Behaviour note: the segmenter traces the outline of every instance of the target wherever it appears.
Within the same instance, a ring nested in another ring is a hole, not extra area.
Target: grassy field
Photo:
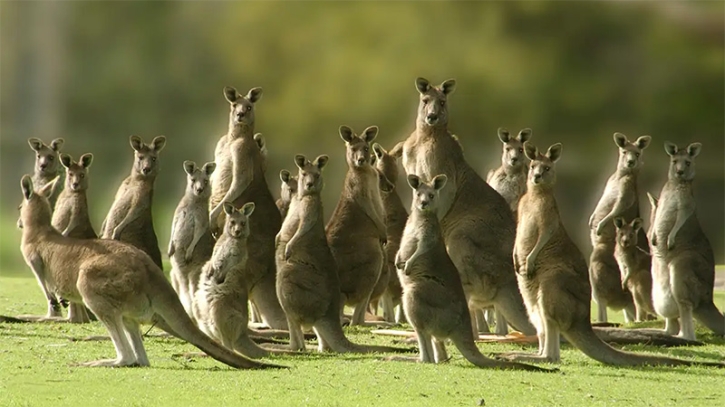
[[[73,367],[72,363],[116,356],[109,341],[71,341],[75,338],[106,333],[98,322],[89,325],[51,324],[0,324],[0,406],[76,406],[95,405],[132,406],[207,406],[215,405],[304,406],[585,406],[721,406],[725,400],[725,371],[709,368],[617,368],[604,366],[584,356],[581,352],[563,345],[560,372],[549,374],[483,370],[473,367],[450,346],[452,361],[439,365],[429,365],[382,361],[380,355],[274,357],[267,360],[292,367],[282,371],[236,371],[208,358],[186,359],[172,356],[180,352],[195,351],[193,347],[179,340],[150,336],[144,341],[153,367],[117,369]],[[0,277],[0,314],[42,313],[46,310],[34,279],[18,276],[19,272],[12,277]],[[725,360],[725,340],[712,337],[699,326],[698,335],[708,343],[705,347],[665,349],[643,346],[627,346],[627,350],[648,352],[688,358]],[[394,338],[375,336],[367,328],[355,329],[346,328],[351,339],[360,343],[393,344],[401,346]],[[481,351],[487,353],[522,349],[518,345],[480,344]],[[717,305],[725,310],[725,293],[717,293]],[[610,314],[614,321],[622,317],[618,314]]]

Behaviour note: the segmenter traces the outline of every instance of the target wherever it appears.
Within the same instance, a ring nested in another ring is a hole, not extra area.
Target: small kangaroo
[[[715,263],[711,244],[703,232],[696,215],[696,206],[692,186],[695,175],[695,159],[700,153],[703,146],[699,143],[692,143],[686,149],[681,149],[671,142],[665,142],[665,150],[671,159],[668,174],[668,179],[661,191],[650,238],[654,256],[662,260],[669,272],[670,291],[679,309],[680,337],[695,340],[694,317],[717,335],[721,336],[725,335],[725,317],[716,307],[713,302],[714,271]],[[664,307],[656,303],[662,298],[656,292],[659,284],[655,284],[654,302],[657,310]]]
[[[83,302],[107,328],[116,350],[116,359],[104,359],[83,363],[84,366],[150,366],[144,347],[140,329],[140,323],[152,322],[163,329],[191,343],[220,362],[236,368],[271,368],[280,366],[259,363],[229,351],[203,334],[188,317],[162,270],[145,254],[134,246],[120,241],[100,239],[77,239],[64,236],[51,226],[51,210],[48,198],[53,187],[50,183],[40,190],[35,190],[30,176],[24,175],[20,181],[24,199],[21,208],[22,237],[21,250],[27,263],[52,291],[72,302]]]
[[[652,304],[652,289],[651,256],[637,245],[638,235],[642,226],[642,218],[635,218],[628,224],[622,217],[618,217],[613,220],[617,230],[616,243],[614,255],[621,273],[622,287],[630,292],[634,300],[636,311],[636,321],[640,322],[646,320],[647,316],[655,313]]]
[[[270,191],[265,177],[266,159],[266,144],[259,145],[259,137],[254,138],[255,114],[255,106],[262,96],[262,88],[251,88],[245,96],[232,87],[224,87],[224,95],[230,106],[229,125],[227,134],[221,137],[216,146],[215,153],[215,160],[217,167],[211,178],[212,191],[210,201],[210,228],[215,236],[223,224],[223,209],[222,202],[231,202],[239,209],[243,203],[255,202],[255,215],[250,222],[250,235],[247,242],[249,253],[248,263],[245,272],[249,297],[265,324],[274,329],[286,329],[286,318],[275,294],[274,238],[281,225],[281,216]]]
[[[103,223],[101,237],[105,239],[119,240],[131,244],[147,253],[158,267],[163,269],[161,255],[153,224],[152,205],[154,183],[158,173],[158,165],[157,161],[159,154],[166,144],[166,136],[156,136],[150,145],[146,145],[139,136],[130,136],[130,144],[134,151],[134,161],[131,173],[123,182],[117,192],[113,203],[106,218]]]
[[[172,285],[187,313],[193,319],[193,310],[192,305],[194,296],[203,264],[210,258],[214,244],[209,227],[209,216],[208,203],[211,191],[209,184],[209,180],[216,167],[214,162],[205,163],[201,168],[195,162],[187,160],[183,164],[183,168],[187,176],[187,184],[185,193],[175,210],[173,218],[169,244],[168,253],[172,268],[170,274]]]
[[[343,304],[355,307],[350,325],[361,325],[365,323],[365,315],[373,289],[379,278],[383,267],[384,253],[381,243],[386,241],[387,234],[380,188],[378,171],[372,166],[370,145],[378,133],[378,128],[374,126],[367,127],[359,137],[348,126],[341,126],[339,132],[346,145],[346,159],[348,168],[341,197],[326,227],[329,245],[338,267]]]
[[[89,216],[86,192],[88,188],[88,180],[87,176],[88,170],[92,163],[93,155],[89,153],[82,155],[78,162],[73,161],[69,154],[60,154],[60,162],[66,170],[65,185],[57,199],[53,212],[51,224],[64,236],[82,239],[96,239],[97,235],[93,228]],[[86,308],[82,303],[71,303],[69,307],[68,320],[72,323],[86,323],[91,321]]]
[[[340,285],[336,263],[326,237],[321,194],[323,183],[322,171],[328,161],[328,156],[321,155],[311,162],[304,155],[295,155],[295,162],[298,168],[298,193],[293,199],[288,214],[276,239],[277,295],[287,316],[290,335],[290,346],[292,350],[306,351],[302,328],[312,327],[318,339],[318,348],[320,352],[330,350],[340,353],[398,352],[408,350],[382,346],[365,346],[352,343],[345,337],[340,322],[340,317],[342,304],[340,300]]]
[[[523,143],[529,140],[532,134],[531,129],[527,128],[520,131],[516,137],[512,137],[507,129],[503,128],[498,128],[498,136],[503,144],[502,165],[494,170],[490,170],[487,175],[486,182],[495,190],[502,195],[509,205],[514,216],[516,218],[519,198],[526,192],[526,175],[527,171],[523,147]]]
[[[640,216],[637,179],[643,164],[643,153],[651,141],[651,136],[641,136],[631,143],[623,133],[614,133],[614,141],[619,150],[619,158],[616,171],[608,180],[601,198],[589,220],[589,225],[591,232],[592,251],[590,259],[590,277],[594,299],[598,306],[598,322],[607,322],[607,307],[617,310],[624,310],[625,321],[629,322],[635,318],[635,305],[629,290],[623,289],[618,266],[614,256],[616,232],[614,227],[613,218],[622,217],[626,223]],[[646,250],[649,245],[644,231],[640,230],[637,243],[641,249]]]
[[[397,144],[390,152],[392,156],[401,157],[405,172],[428,180],[439,174],[446,174],[448,187],[440,192],[438,213],[448,253],[460,274],[464,290],[471,309],[481,309],[492,305],[503,314],[510,325],[527,335],[534,334],[535,329],[529,320],[518,288],[511,258],[514,243],[516,223],[504,198],[486,183],[466,161],[460,143],[448,132],[449,98],[456,88],[456,81],[452,79],[446,80],[439,86],[433,86],[425,78],[417,78],[415,83],[419,96],[418,112],[415,131],[404,141]]]
[[[284,169],[280,171],[280,179],[282,182],[281,187],[280,198],[275,202],[283,219],[286,217],[290,204],[297,192],[297,175],[293,176],[288,170]]]
[[[536,327],[539,340],[539,354],[512,353],[501,355],[512,360],[560,363],[560,334],[586,355],[604,364],[628,366],[645,365],[689,365],[702,364],[712,366],[725,367],[722,363],[705,363],[655,356],[641,355],[617,350],[602,341],[593,331],[590,320],[591,291],[586,263],[581,252],[569,237],[561,221],[554,191],[556,180],[556,162],[561,158],[562,146],[559,142],[551,146],[543,155],[529,141],[524,145],[526,156],[531,160],[526,193],[519,202],[516,240],[513,258],[519,284],[531,319]]]
[[[417,335],[420,352],[419,362],[434,363],[441,363],[449,359],[445,347],[445,340],[450,339],[468,361],[481,368],[498,368],[537,371],[548,371],[537,367],[523,364],[493,360],[482,355],[475,344],[468,306],[459,275],[447,252],[437,214],[439,192],[446,184],[448,178],[444,175],[437,175],[428,184],[415,175],[408,174],[408,183],[414,191],[412,201],[411,215],[408,219],[395,261],[399,277],[403,287],[403,306],[407,319],[413,327]]]
[[[29,138],[28,142],[32,150],[36,152],[36,156],[34,173],[32,178],[35,186],[39,189],[52,181],[57,177],[61,177],[50,197],[51,209],[55,208],[56,201],[64,185],[62,180],[63,174],[63,170],[59,163],[59,158],[60,150],[64,143],[64,138],[57,138],[51,141],[50,145],[46,145],[39,138]]]

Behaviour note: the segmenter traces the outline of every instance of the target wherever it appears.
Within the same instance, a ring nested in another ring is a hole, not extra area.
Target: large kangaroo
[[[653,223],[651,241],[654,257],[663,262],[669,273],[669,288],[679,310],[680,328],[679,337],[695,340],[693,316],[716,334],[721,336],[725,335],[725,318],[713,303],[714,271],[715,263],[711,244],[701,229],[696,213],[696,206],[692,186],[695,175],[695,158],[700,154],[702,147],[700,143],[693,143],[683,150],[674,144],[667,142],[664,147],[671,159],[668,174],[668,179],[661,191]],[[662,284],[655,283],[655,308],[658,312],[666,306],[657,303],[667,296],[658,295],[656,291]]]
[[[241,95],[233,87],[225,87],[224,94],[230,106],[229,127],[228,132],[218,141],[215,151],[215,160],[217,167],[212,176],[212,195],[210,201],[210,226],[215,234],[223,225],[223,209],[222,202],[232,202],[237,209],[247,202],[255,202],[255,215],[250,221],[250,236],[247,243],[249,252],[247,267],[245,271],[250,300],[259,312],[265,324],[276,329],[286,329],[286,318],[275,293],[274,237],[281,227],[281,216],[264,176],[265,159],[258,143],[254,138],[255,112],[254,106],[262,95],[262,88],[253,88],[245,95]]]
[[[418,78],[415,83],[420,97],[415,131],[404,141],[391,150],[391,155],[403,157],[403,165],[407,173],[430,179],[439,174],[447,175],[449,187],[441,191],[438,213],[448,252],[460,275],[466,296],[472,308],[483,308],[493,305],[502,312],[509,324],[526,334],[534,334],[535,330],[528,319],[521,295],[518,289],[511,259],[515,232],[515,221],[504,198],[487,184],[466,161],[459,143],[448,131],[448,97],[455,89],[455,80],[447,80],[437,87],[431,86],[426,79]]]
[[[130,244],[108,239],[77,239],[64,236],[51,226],[51,210],[48,198],[52,189],[52,183],[38,191],[34,190],[31,178],[26,175],[20,180],[24,199],[21,208],[22,239],[21,250],[27,263],[46,283],[51,290],[72,302],[83,302],[107,328],[115,347],[117,355],[116,359],[105,359],[84,363],[83,366],[149,366],[149,361],[144,348],[139,323],[151,322],[191,343],[217,360],[236,368],[262,368],[279,367],[249,360],[224,348],[203,334],[187,316],[173,289],[161,270],[148,255]]]

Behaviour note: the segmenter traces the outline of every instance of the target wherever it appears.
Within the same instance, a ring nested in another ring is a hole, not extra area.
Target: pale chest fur
[[[666,242],[667,236],[674,227],[679,211],[689,212],[688,217],[694,215],[695,203],[691,188],[687,186],[672,184],[668,182],[662,191],[656,212],[654,222],[654,230],[659,239]]]
[[[425,180],[431,180],[436,176],[442,174],[448,176],[447,187],[440,191],[438,210],[439,219],[447,214],[453,203],[458,190],[456,165],[451,152],[458,147],[450,136],[446,135],[441,136],[437,139],[433,137],[418,137],[415,132],[404,144],[402,163],[407,174],[415,174]]]
[[[544,230],[549,230],[553,235],[559,224],[559,220],[556,214],[555,204],[552,197],[543,196],[539,194],[526,194],[521,199],[519,206],[514,255],[522,262],[535,246],[539,237]]]
[[[490,186],[500,194],[512,207],[515,212],[518,202],[521,197],[526,191],[526,174],[523,172],[518,172],[511,174],[507,174],[501,167],[491,178],[489,181]]]
[[[247,252],[245,246],[246,242],[240,239],[226,238],[220,238],[214,248],[211,260],[210,260],[215,270],[219,271],[228,272],[246,263],[247,257]]]

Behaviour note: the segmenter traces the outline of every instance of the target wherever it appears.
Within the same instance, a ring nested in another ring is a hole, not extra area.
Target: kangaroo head
[[[57,138],[51,141],[50,145],[46,145],[39,138],[29,138],[28,142],[31,148],[36,152],[35,171],[45,175],[56,175],[59,168],[58,165],[58,156],[61,148],[64,143],[64,138]]]
[[[38,190],[34,189],[32,178],[28,175],[24,175],[21,179],[21,188],[23,195],[23,200],[20,206],[20,216],[17,223],[18,228],[22,229],[26,227],[50,225],[52,213],[49,198],[59,178],[58,176]]]
[[[397,181],[399,173],[396,157],[390,155],[379,143],[374,143],[372,147],[374,152],[374,164],[379,171],[393,184]]]
[[[295,196],[298,190],[298,176],[293,176],[288,170],[284,169],[280,171],[280,180],[282,181],[281,188],[281,197],[283,201],[288,202]]]
[[[329,157],[326,155],[321,155],[311,162],[303,155],[295,155],[295,162],[299,170],[298,175],[298,185],[297,194],[303,196],[308,195],[319,194],[323,187],[322,170],[327,164]]]
[[[631,171],[638,170],[643,163],[642,155],[645,148],[650,144],[651,138],[650,136],[642,136],[638,138],[633,142],[630,142],[624,134],[616,132],[613,137],[615,144],[618,146],[620,154],[618,164],[618,169],[621,171]]]
[[[420,95],[420,101],[419,103],[417,121],[420,126],[428,126],[432,127],[439,126],[445,127],[448,122],[448,115],[447,96],[455,91],[456,83],[455,79],[449,79],[445,81],[439,86],[432,86],[427,79],[419,77],[415,80],[416,87]]]
[[[447,176],[443,174],[440,174],[434,177],[431,181],[427,183],[414,174],[409,174],[407,177],[408,183],[414,191],[413,198],[413,207],[422,212],[435,212],[437,209],[437,200],[440,191],[446,184],[447,180]]]
[[[202,167],[198,167],[194,161],[187,160],[183,162],[183,168],[187,175],[187,191],[198,197],[206,197],[210,196],[211,192],[209,185],[209,181],[212,174],[216,168],[216,162],[207,162]]]
[[[340,136],[346,142],[346,159],[350,168],[360,168],[372,164],[370,149],[370,144],[376,137],[378,133],[378,126],[371,126],[365,129],[360,136],[356,135],[350,127],[342,125],[339,129]]]
[[[613,220],[616,228],[616,243],[625,248],[633,247],[637,245],[638,241],[638,233],[642,226],[642,219],[638,217],[634,219],[628,224],[622,217],[617,217]]]
[[[257,87],[253,88],[248,91],[247,95],[242,95],[234,88],[228,86],[224,88],[224,94],[226,99],[230,105],[230,125],[240,125],[253,126],[255,121],[254,104],[262,97],[262,87]]]
[[[133,168],[136,173],[137,174],[143,177],[153,177],[157,175],[158,169],[157,159],[160,152],[165,146],[166,140],[165,136],[159,136],[155,137],[150,145],[145,144],[139,136],[130,136],[130,142],[131,146],[135,152]]]
[[[65,167],[66,171],[65,188],[71,191],[85,191],[88,187],[87,175],[88,169],[92,165],[93,155],[90,153],[86,153],[81,156],[78,162],[73,161],[69,154],[60,154],[60,163]]]
[[[526,155],[531,161],[529,168],[528,182],[532,187],[537,186],[553,186],[556,181],[555,163],[559,160],[562,150],[562,143],[557,143],[549,147],[545,154],[541,154],[535,146],[527,141],[524,145],[524,150]]]
[[[223,209],[226,215],[224,230],[224,234],[236,239],[248,237],[250,232],[249,223],[249,218],[254,211],[255,205],[252,201],[244,204],[241,209],[236,209],[232,203],[228,202],[223,202]]]
[[[516,137],[512,137],[507,129],[503,128],[498,128],[498,136],[503,144],[502,162],[503,166],[517,169],[523,167],[525,158],[523,144],[531,138],[532,130],[528,128],[521,130]]]
[[[668,175],[669,180],[686,181],[690,181],[694,179],[695,175],[695,158],[701,153],[702,144],[697,142],[691,144],[685,149],[680,149],[674,144],[669,142],[665,142],[665,150],[671,158]]]

